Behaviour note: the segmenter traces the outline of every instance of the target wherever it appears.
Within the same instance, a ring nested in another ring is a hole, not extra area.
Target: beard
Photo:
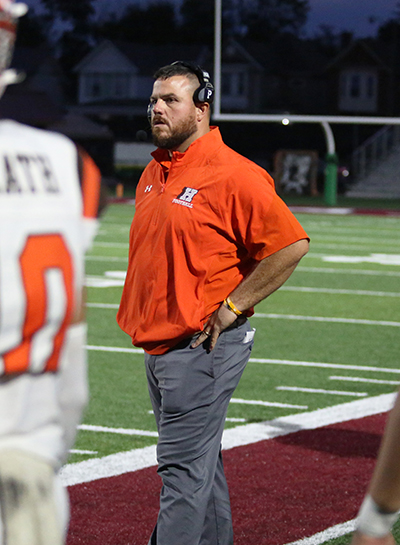
[[[170,150],[176,149],[180,146],[197,131],[197,125],[194,115],[174,126],[176,127],[171,128],[169,134],[157,134],[157,125],[152,127],[152,137],[154,145],[160,148]],[[163,127],[166,125],[160,125]]]

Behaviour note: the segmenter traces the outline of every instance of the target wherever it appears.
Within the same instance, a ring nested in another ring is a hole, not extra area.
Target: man
[[[351,545],[395,545],[395,541],[391,532],[393,524],[398,520],[400,509],[400,395],[398,394],[393,408],[389,416],[382,441],[373,475],[366,495],[359,512],[355,532],[352,539]]]
[[[100,181],[98,169],[86,154],[80,153],[72,142],[63,136],[31,128],[12,121],[2,120],[0,124],[0,545],[60,545],[64,543],[69,513],[67,496],[57,476],[58,469],[65,461],[76,434],[76,428],[87,400],[86,365],[86,326],[83,320],[84,255],[96,231]],[[6,85],[19,81],[19,75],[8,69],[15,38],[17,18],[26,12],[26,6],[7,0],[0,0],[0,85],[2,94]]]
[[[250,355],[254,333],[247,321],[253,306],[279,288],[290,275],[308,248],[307,235],[275,192],[272,180],[264,170],[233,151],[223,143],[218,128],[210,126],[210,106],[213,96],[213,88],[208,75],[197,66],[178,61],[159,70],[156,74],[149,110],[154,143],[158,146],[138,185],[136,196],[136,212],[131,227],[128,271],[117,318],[122,329],[132,337],[133,344],[144,348],[149,390],[158,428],[158,470],[163,482],[158,520],[150,542],[161,545],[232,544],[233,537],[228,490],[223,470],[220,445],[228,404]]]

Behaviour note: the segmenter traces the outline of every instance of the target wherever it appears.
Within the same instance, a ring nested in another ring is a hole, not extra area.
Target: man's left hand
[[[208,321],[205,325],[203,330],[197,338],[191,345],[191,348],[196,348],[209,338],[209,351],[213,350],[220,334],[227,328],[234,323],[237,318],[238,317],[223,304],[221,304],[219,308],[215,310]]]

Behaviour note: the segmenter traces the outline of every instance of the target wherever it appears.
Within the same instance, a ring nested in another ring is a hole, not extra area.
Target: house
[[[160,67],[176,60],[186,60],[200,65],[213,74],[213,52],[204,45],[173,45],[158,46],[143,44],[113,42],[105,40],[92,50],[74,69],[78,76],[77,112],[107,121],[114,117],[124,116],[128,118],[145,115],[147,103],[152,90],[154,72]],[[244,47],[234,40],[230,40],[224,47],[222,55],[222,91],[221,102],[223,111],[235,111],[254,112],[259,109],[261,102],[261,83],[263,67]]]
[[[40,128],[45,128],[50,124],[59,121],[66,112],[65,96],[63,90],[63,75],[57,61],[51,56],[46,48],[42,47],[35,48],[21,47],[15,50],[11,66],[25,76],[21,84],[8,86],[0,103],[0,114],[2,118],[7,118]]]
[[[7,88],[0,102],[0,116],[4,119],[11,119],[38,128],[50,130],[64,134],[87,151],[93,158],[100,168],[105,178],[112,178],[114,174],[114,135],[103,125],[94,122],[85,116],[72,114],[69,110],[65,92],[65,78],[58,62],[45,47],[32,48],[28,47],[20,47],[15,50],[11,66],[24,75],[23,81],[16,85],[12,85]]]
[[[364,40],[359,40],[352,43],[327,65],[325,71],[328,93],[328,112],[337,115],[354,115],[387,116],[396,115],[393,98],[394,87],[393,74],[392,70],[382,57]]]
[[[176,60],[191,60],[199,64],[204,62],[205,47],[199,46],[182,46],[170,45],[161,47],[141,44],[114,42],[105,40],[92,50],[74,69],[78,76],[78,83],[77,104],[73,111],[108,122],[113,118],[131,119],[137,116],[146,116],[146,110],[153,83],[153,73],[161,66]]]

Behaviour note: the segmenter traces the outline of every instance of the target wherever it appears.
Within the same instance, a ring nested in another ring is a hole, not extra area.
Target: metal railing
[[[368,174],[388,157],[395,147],[400,145],[400,125],[386,125],[367,140],[352,153],[352,173],[353,179],[360,179],[365,178]]]

